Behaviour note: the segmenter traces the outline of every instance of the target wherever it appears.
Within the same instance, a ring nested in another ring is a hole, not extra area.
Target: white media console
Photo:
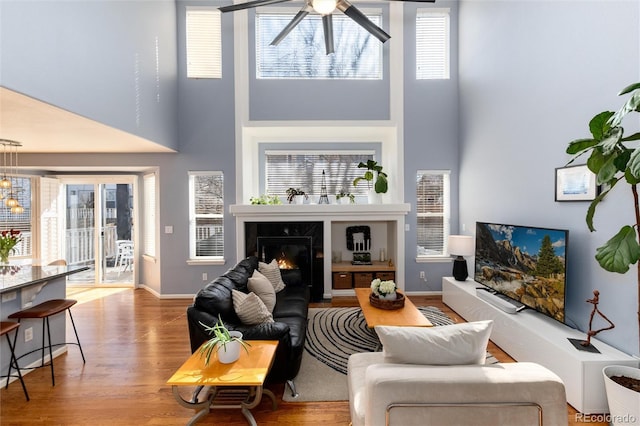
[[[567,338],[586,339],[586,333],[568,327],[544,315],[529,309],[514,313],[509,313],[497,306],[501,302],[489,303],[483,298],[478,297],[476,288],[482,286],[471,279],[461,282],[445,276],[442,281],[443,302],[468,321],[493,320],[491,340],[517,361],[526,361],[541,364],[557,374],[564,382],[568,401],[577,411],[587,414],[605,413],[609,411],[605,393],[602,369],[608,365],[625,365],[638,367],[639,363],[637,359],[595,339],[590,341],[602,353],[592,353],[576,349]]]

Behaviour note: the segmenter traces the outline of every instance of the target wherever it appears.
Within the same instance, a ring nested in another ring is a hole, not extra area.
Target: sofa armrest
[[[388,410],[391,425],[429,424],[448,425],[469,424],[471,418],[473,424],[505,424],[538,425],[538,416],[541,412],[544,424],[567,425],[565,388],[562,382],[554,373],[539,365],[532,363],[509,363],[480,366],[476,365],[462,366],[425,366],[381,363],[371,365],[365,369],[365,395],[361,400],[364,404],[364,417],[368,426],[384,425]]]

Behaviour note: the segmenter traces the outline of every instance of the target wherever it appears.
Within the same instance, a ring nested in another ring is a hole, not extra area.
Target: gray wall
[[[176,119],[177,93],[175,2],[167,0],[147,1],[126,0],[118,1],[77,1],[3,0],[0,4],[0,85],[53,105],[142,137],[171,148],[177,148],[177,123]]]
[[[460,224],[466,225],[467,233],[473,232],[475,221],[484,221],[569,229],[567,308],[567,319],[586,331],[592,305],[585,303],[595,289],[601,290],[600,309],[617,325],[614,330],[603,333],[597,337],[629,353],[639,353],[635,316],[638,298],[635,287],[635,274],[618,275],[603,271],[594,260],[595,249],[613,235],[623,223],[633,223],[631,191],[616,190],[598,210],[595,222],[597,232],[590,234],[584,222],[588,202],[554,203],[554,168],[563,166],[568,160],[565,150],[569,141],[588,136],[588,120],[602,110],[619,108],[621,101],[616,95],[619,90],[640,79],[640,3],[633,1],[463,1],[460,7],[460,125],[461,135],[460,158]],[[624,124],[637,129],[638,122],[637,118]]]
[[[405,45],[404,82],[405,86],[404,99],[404,184],[405,190],[404,199],[413,206],[405,221],[410,225],[410,231],[405,233],[406,274],[405,279],[407,291],[441,291],[441,277],[451,275],[452,265],[451,261],[422,263],[415,262],[417,242],[416,231],[417,218],[415,209],[416,197],[416,174],[418,170],[451,170],[451,234],[458,234],[458,111],[459,107],[458,78],[458,1],[438,1],[435,6],[439,8],[449,7],[451,11],[451,67],[449,80],[416,80],[415,37],[415,9],[425,7],[423,3],[405,3],[404,37]],[[420,271],[425,271],[426,282],[419,278]]]

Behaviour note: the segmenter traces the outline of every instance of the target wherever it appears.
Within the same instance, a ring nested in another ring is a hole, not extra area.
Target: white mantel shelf
[[[313,204],[249,205],[237,204],[229,206],[229,212],[236,217],[237,259],[245,258],[245,223],[250,222],[314,221],[323,222],[324,262],[324,287],[323,298],[330,298],[334,295],[344,295],[346,291],[355,294],[352,290],[333,290],[331,285],[332,231],[332,224],[350,222],[373,223],[385,222],[387,231],[386,249],[388,256],[394,260],[396,267],[396,283],[402,291],[404,287],[405,240],[405,217],[411,209],[411,205],[407,203],[390,204]]]
[[[325,216],[329,214],[335,216],[351,216],[356,215],[377,216],[406,215],[411,209],[410,204],[406,203],[400,204],[301,204],[263,205],[230,205],[229,212],[235,216],[280,216],[284,215],[307,216]]]

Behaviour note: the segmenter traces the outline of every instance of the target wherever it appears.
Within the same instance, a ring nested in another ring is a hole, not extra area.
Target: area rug
[[[348,400],[347,378],[347,362],[350,355],[354,353],[375,351],[379,343],[374,331],[369,329],[360,308],[309,308],[309,319],[306,342],[300,372],[294,380],[298,394],[298,398],[293,398],[289,389],[285,388],[283,400],[291,402],[326,401],[343,401]],[[433,307],[417,307],[435,326],[447,325],[455,323],[449,317],[437,308]],[[487,363],[498,362],[488,354]]]

